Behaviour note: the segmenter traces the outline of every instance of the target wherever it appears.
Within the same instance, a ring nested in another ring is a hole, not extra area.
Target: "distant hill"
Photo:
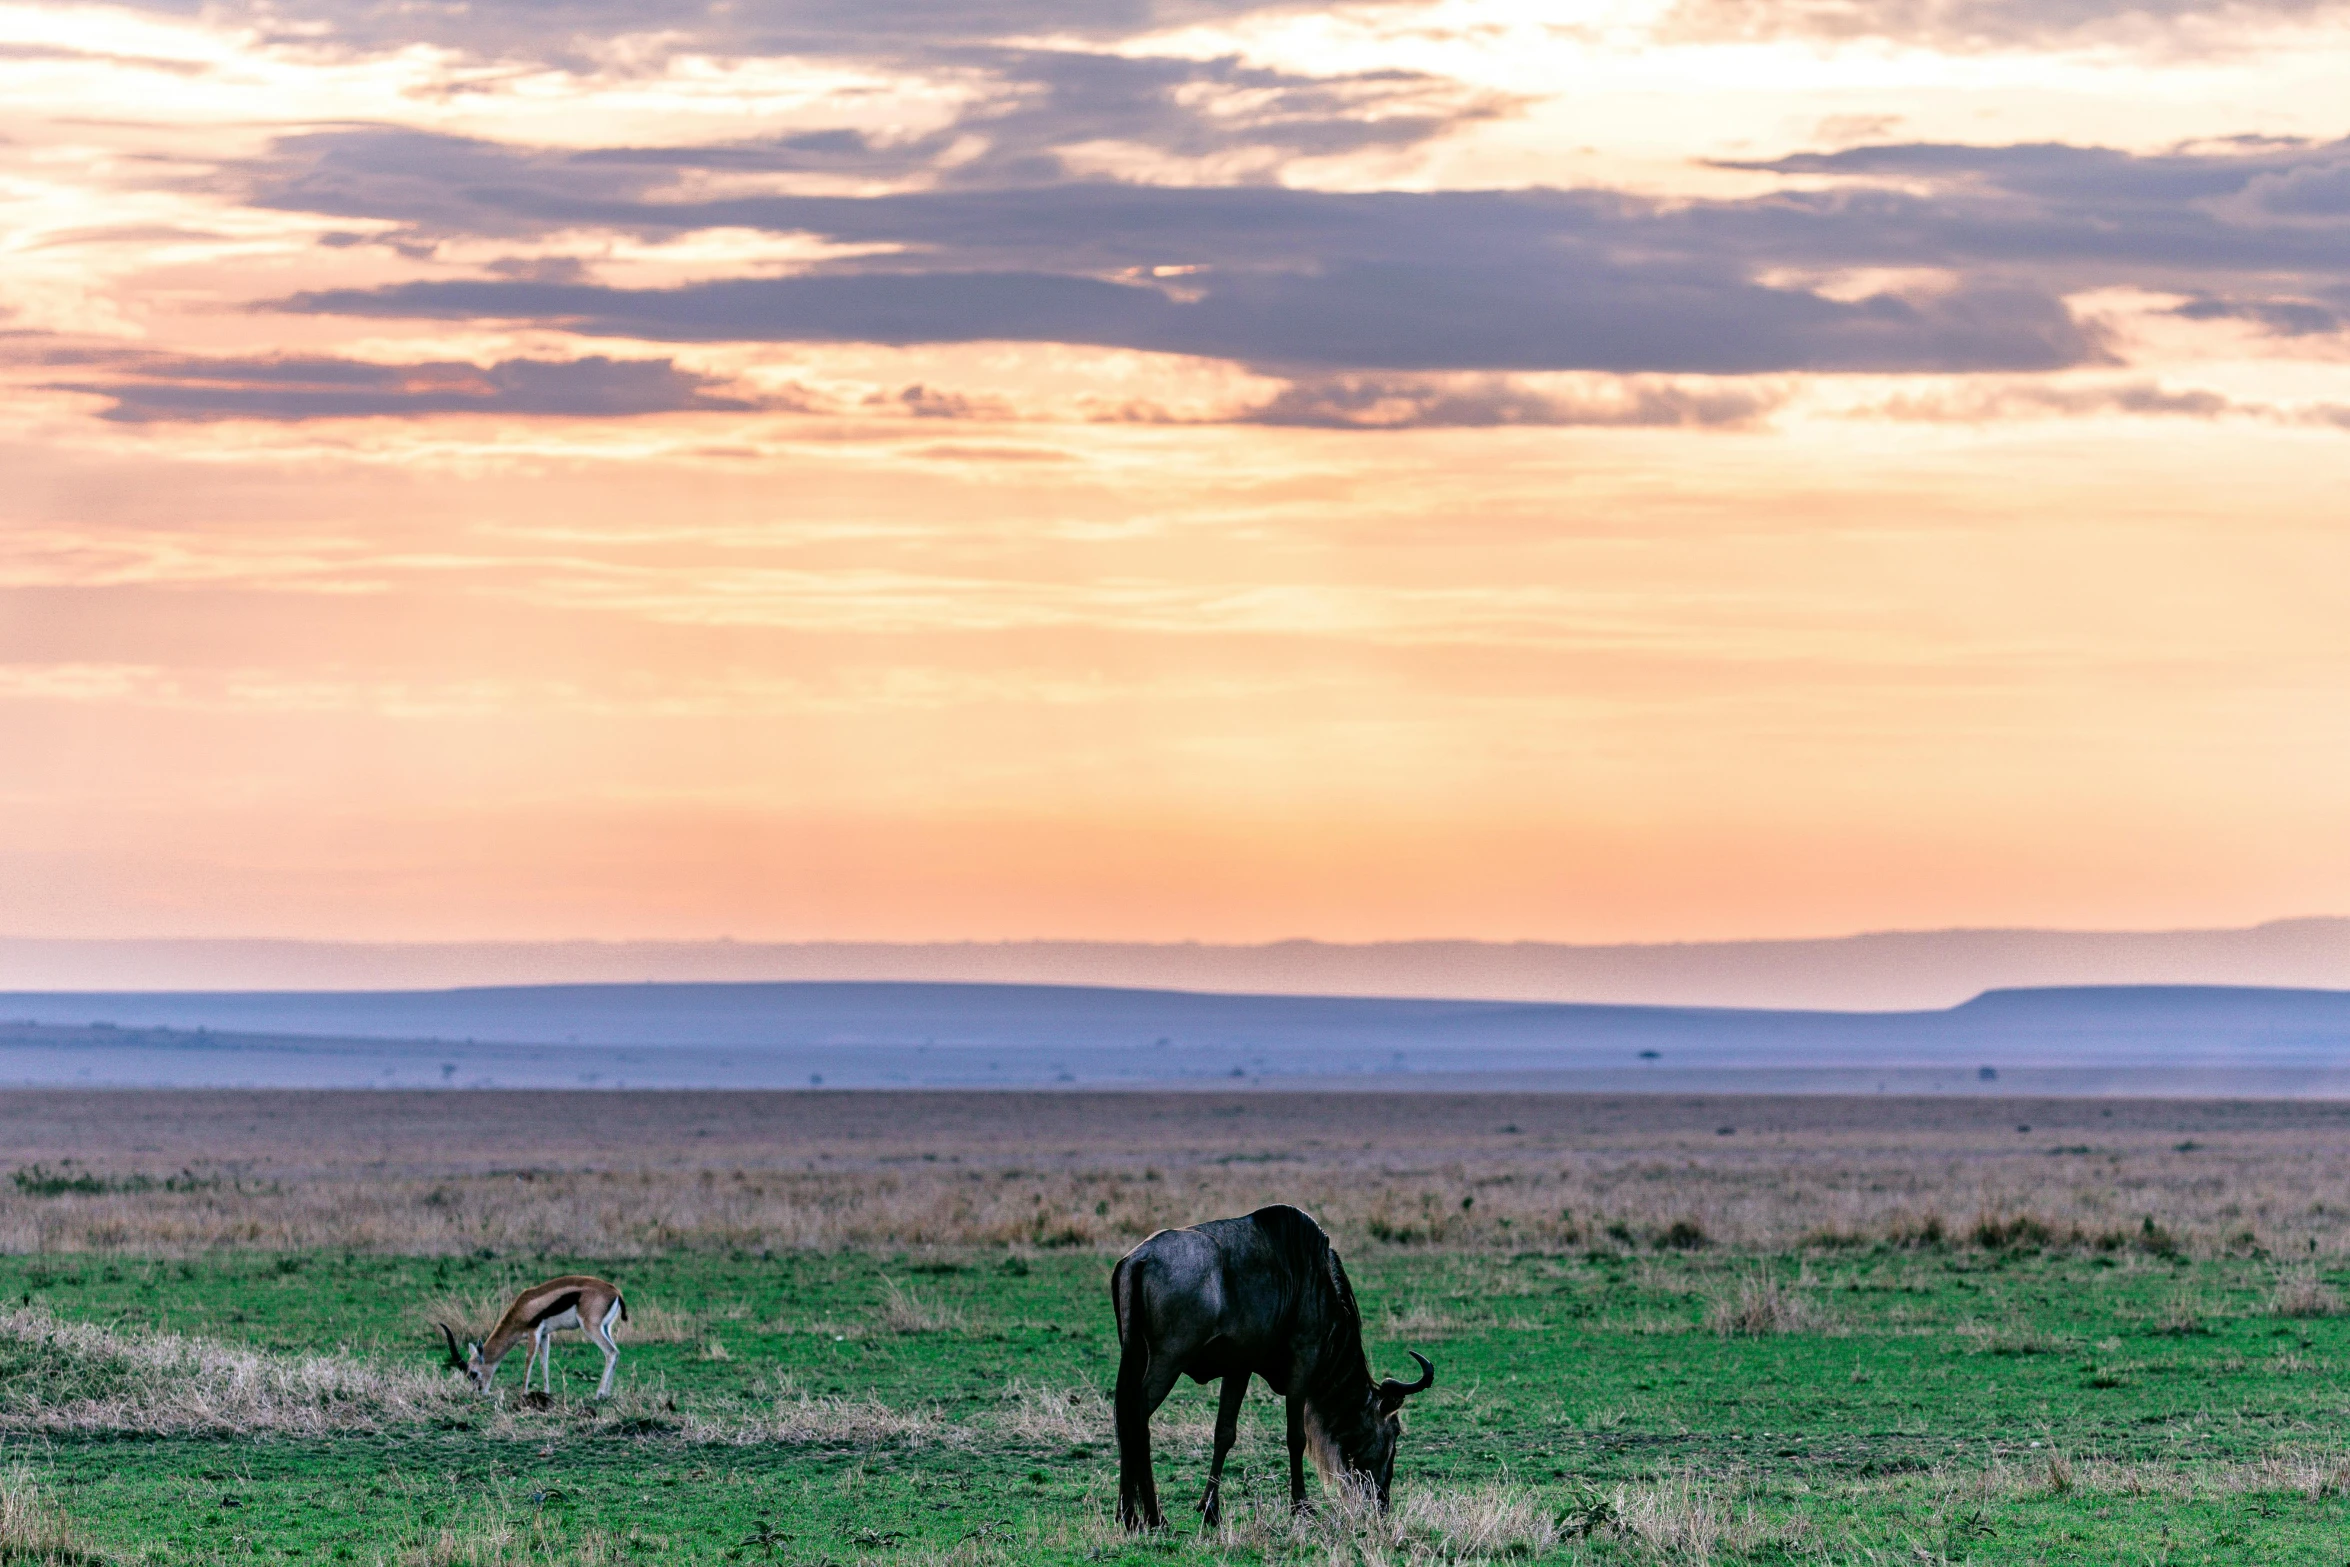
[[[0,993],[0,1082],[135,1082],[632,1083],[639,1086],[954,1085],[1354,1079],[1407,1088],[1414,1079],[1605,1073],[1636,1087],[1640,1071],[1670,1072],[1677,1087],[1718,1072],[1921,1069],[1951,1072],[2186,1070],[2226,1072],[2338,1072],[2350,1067],[2350,992],[2209,987],[2092,987],[1992,992],[1946,1010],[1876,1013],[1243,995],[1078,987],[838,983],[506,987],[379,992]]]
[[[0,938],[0,990],[377,990],[577,983],[836,981],[1075,985],[1261,994],[1407,997],[1859,1011],[1943,1008],[1993,989],[2095,985],[2199,985],[2350,989],[2350,918],[2308,918],[2238,929],[2147,932],[1968,930],[1876,933],[1829,939],[1592,946],[1435,940],[1362,944],[1295,941],[1250,945],[1035,942],[917,944],[672,942],[439,943],[388,944],[270,941],[72,941]]]

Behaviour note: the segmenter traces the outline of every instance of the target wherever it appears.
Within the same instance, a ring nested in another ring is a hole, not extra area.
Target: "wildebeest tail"
[[[1150,1459],[1148,1386],[1151,1357],[1141,1265],[1131,1257],[1120,1260],[1113,1272],[1110,1291],[1122,1348],[1113,1399],[1114,1424],[1120,1459],[1119,1519],[1128,1528],[1158,1527],[1161,1523]]]
[[[1133,1344],[1141,1338],[1139,1316],[1141,1308],[1140,1271],[1131,1256],[1120,1259],[1114,1268],[1110,1288],[1117,1331],[1122,1346]]]

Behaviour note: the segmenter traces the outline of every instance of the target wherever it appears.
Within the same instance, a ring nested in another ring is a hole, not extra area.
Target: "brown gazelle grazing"
[[[523,1391],[528,1394],[533,1360],[540,1364],[542,1388],[548,1388],[551,1371],[548,1361],[553,1333],[566,1328],[582,1329],[602,1350],[606,1361],[595,1397],[604,1399],[611,1392],[618,1354],[611,1327],[627,1318],[627,1306],[617,1286],[594,1276],[566,1275],[527,1288],[514,1299],[485,1341],[467,1344],[461,1355],[456,1332],[445,1323],[438,1324],[448,1344],[449,1365],[468,1374],[478,1390],[487,1391],[505,1354],[527,1337],[533,1341],[524,1369]]]

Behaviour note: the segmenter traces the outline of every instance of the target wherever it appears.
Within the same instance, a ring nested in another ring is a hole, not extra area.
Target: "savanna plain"
[[[0,1561],[68,1563],[670,1563],[2259,1562],[2350,1562],[2350,1106],[2308,1103],[1338,1094],[361,1094],[18,1092],[0,1101]],[[1167,1534],[1132,1538],[1116,1529],[1109,1264],[1147,1232],[1279,1201],[1306,1207],[1330,1230],[1354,1277],[1375,1374],[1409,1374],[1412,1348],[1435,1360],[1436,1387],[1411,1403],[1389,1514],[1318,1481],[1304,1516],[1288,1509],[1278,1401],[1252,1393],[1216,1531],[1182,1510],[1203,1485],[1214,1393],[1184,1384],[1155,1422]],[[435,1321],[479,1332],[515,1287],[567,1270],[610,1275],[630,1301],[616,1396],[591,1400],[601,1357],[569,1334],[544,1408],[521,1400],[518,1354],[487,1399],[443,1366]]]

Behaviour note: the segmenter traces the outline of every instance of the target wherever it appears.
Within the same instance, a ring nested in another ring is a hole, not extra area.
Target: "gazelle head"
[[[480,1343],[468,1340],[461,1353],[455,1331],[447,1323],[436,1323],[442,1332],[447,1345],[447,1365],[466,1374],[478,1390],[486,1390],[488,1384],[487,1371],[482,1359]]]

